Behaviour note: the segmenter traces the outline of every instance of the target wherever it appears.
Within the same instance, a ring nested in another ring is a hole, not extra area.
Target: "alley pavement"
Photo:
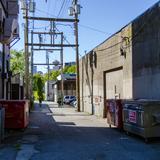
[[[147,145],[142,138],[132,135],[129,136],[115,128],[109,128],[106,119],[102,119],[82,112],[77,112],[76,109],[68,106],[59,107],[57,104],[49,102],[43,103],[41,107],[37,104],[35,104],[35,108],[30,114],[30,123],[28,127],[24,130],[9,130],[4,141],[0,145],[0,160],[116,160],[160,160],[160,139],[154,139]]]

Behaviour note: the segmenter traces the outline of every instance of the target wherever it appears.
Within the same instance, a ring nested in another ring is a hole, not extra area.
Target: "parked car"
[[[71,102],[76,100],[76,97],[74,96],[69,96],[71,95],[67,96],[64,96],[63,102],[65,103],[63,104],[70,104]]]
[[[75,100],[76,101],[73,101],[69,104],[72,105],[70,106],[77,107],[77,101]]]

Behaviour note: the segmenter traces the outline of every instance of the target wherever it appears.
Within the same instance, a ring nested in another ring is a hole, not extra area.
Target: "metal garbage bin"
[[[0,100],[0,104],[5,108],[5,128],[10,129],[23,129],[27,127],[29,123],[29,101],[27,100]]]
[[[129,100],[123,102],[123,127],[125,131],[136,134],[141,136],[147,140],[148,138],[155,137],[160,137],[160,101],[156,101],[152,100],[153,101],[147,100],[135,100],[129,101]]]
[[[122,100],[113,99],[109,99],[106,101],[107,113],[107,121],[111,128],[111,125],[113,125],[120,129],[124,128],[123,127],[122,114]]]
[[[1,107],[3,106],[0,106],[0,143],[4,138],[5,133],[4,129],[5,115],[5,109]]]

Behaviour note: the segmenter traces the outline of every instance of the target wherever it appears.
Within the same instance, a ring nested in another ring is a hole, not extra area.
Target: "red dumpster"
[[[0,104],[1,104],[4,109],[5,107],[5,128],[11,128],[15,129],[22,128],[20,129],[26,128],[29,122],[29,101],[25,100],[0,100]]]
[[[124,128],[123,127],[122,112],[122,101],[118,99],[119,100],[115,99],[108,99],[107,101],[106,99],[107,114],[107,119],[108,123],[110,126],[110,128],[112,124],[113,125],[120,129]]]

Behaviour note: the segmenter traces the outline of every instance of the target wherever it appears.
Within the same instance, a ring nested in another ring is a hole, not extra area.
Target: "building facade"
[[[144,13],[110,37],[87,54],[80,60],[80,88],[81,110],[86,112],[100,116],[103,116],[105,111],[106,105],[106,99],[160,99],[160,84],[159,86],[160,78],[160,20],[160,1]]]
[[[62,74],[62,76],[60,74],[57,78],[57,81],[52,85],[53,93],[53,101],[56,102],[57,102],[59,97],[61,97],[62,93],[63,92],[63,95],[63,96],[70,95],[76,96],[76,74]],[[63,90],[62,92],[62,81],[61,81],[62,79],[63,77]]]
[[[16,40],[19,36],[18,16],[19,11],[18,0],[1,0],[0,3],[0,89],[0,99],[10,99],[11,97],[11,81],[10,62],[10,49]]]

